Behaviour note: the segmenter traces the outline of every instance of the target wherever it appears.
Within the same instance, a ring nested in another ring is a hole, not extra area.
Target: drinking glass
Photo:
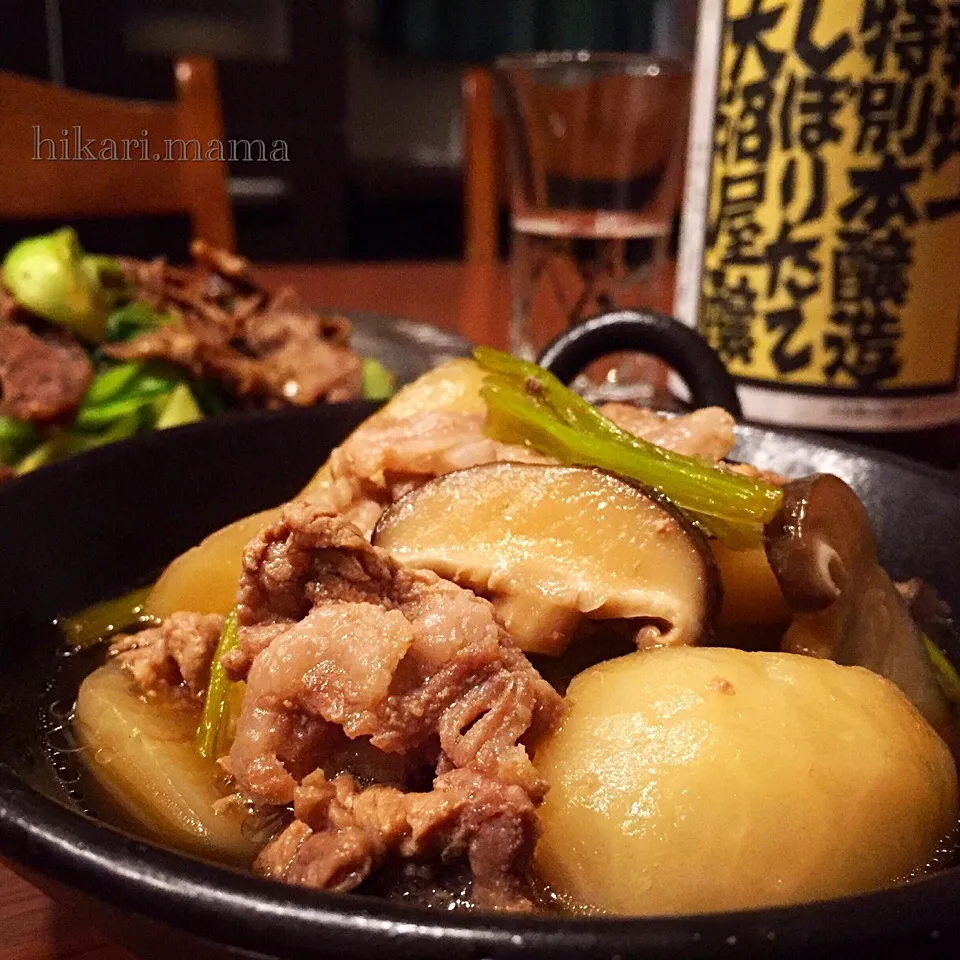
[[[682,186],[691,78],[689,66],[681,61],[629,54],[580,52],[530,54],[500,58],[496,64],[497,85],[505,120],[510,191],[513,306],[509,342],[514,353],[532,360],[559,332],[590,317],[615,308],[668,307],[673,284],[668,254]],[[593,374],[612,384],[635,383],[651,373],[651,366],[620,360]]]

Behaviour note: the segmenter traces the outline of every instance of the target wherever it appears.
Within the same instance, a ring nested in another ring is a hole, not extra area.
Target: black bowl
[[[489,957],[561,960],[836,955],[957,956],[960,946],[960,869],[947,870],[897,890],[791,908],[674,919],[569,920],[426,912],[353,896],[330,895],[282,886],[154,846],[84,815],[55,771],[44,745],[42,721],[47,687],[62,648],[50,620],[150,580],[166,561],[216,527],[235,517],[293,495],[334,444],[374,408],[367,403],[224,419],[147,436],[71,459],[0,488],[0,851],[39,886],[80,905],[90,919],[144,958],[172,956],[298,958],[315,957],[453,960]],[[960,569],[954,555],[960,540],[960,492],[952,477],[899,459],[798,435],[742,427],[737,451],[743,459],[790,474],[829,470],[847,479],[862,495],[877,525],[884,561],[895,576],[921,575],[936,585],[955,607],[960,607]]]

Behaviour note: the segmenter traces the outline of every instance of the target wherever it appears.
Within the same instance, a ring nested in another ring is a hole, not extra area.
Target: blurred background
[[[582,48],[692,55],[697,0],[329,0],[13,0],[0,8],[0,68],[89,91],[127,98],[168,99],[174,94],[171,60],[178,55],[203,54],[217,59],[227,139],[286,140],[290,161],[232,163],[229,190],[237,222],[239,250],[259,261],[434,259],[459,259],[463,252],[463,140],[461,82],[465,68],[507,52]],[[185,260],[189,235],[186,218],[84,222],[80,231],[87,247],[147,256],[163,251]],[[0,223],[0,249],[39,226]]]

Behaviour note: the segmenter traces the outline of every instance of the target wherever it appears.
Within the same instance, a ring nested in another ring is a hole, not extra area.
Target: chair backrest
[[[0,70],[0,219],[145,216],[188,213],[193,237],[232,251],[235,246],[234,223],[227,190],[226,159],[216,159],[224,136],[215,64],[207,58],[182,58],[175,63],[176,102],[127,101],[68,89]]]
[[[465,260],[472,264],[495,263],[499,258],[499,209],[507,200],[504,151],[505,143],[501,120],[496,114],[493,75],[488,68],[472,67],[465,72],[462,85],[462,99],[464,122],[464,196]]]

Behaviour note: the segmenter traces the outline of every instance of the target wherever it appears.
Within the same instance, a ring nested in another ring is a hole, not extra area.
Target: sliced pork
[[[521,911],[531,909],[527,888],[529,864],[537,834],[535,806],[523,789],[471,771],[455,770],[439,775],[429,793],[406,793],[394,787],[375,785],[360,790],[352,777],[343,774],[330,782],[316,773],[295,790],[295,819],[260,853],[254,868],[265,876],[291,883],[340,892],[354,890],[389,856],[447,861],[466,854],[473,874],[472,900],[481,908]]]
[[[513,645],[488,602],[429,572],[404,570],[386,553],[371,546],[356,526],[307,502],[289,503],[278,522],[262,531],[246,549],[238,597],[238,648],[223,659],[230,676],[248,683],[233,745],[224,763],[242,795],[261,805],[294,805],[294,820],[262,853],[257,868],[269,876],[330,890],[353,890],[389,856],[469,857],[478,899],[511,910],[530,906],[522,888],[536,834],[535,806],[547,790],[526,749],[558,723],[562,700]],[[408,761],[400,785],[379,783],[360,788],[350,771],[343,773],[343,737]],[[432,791],[411,793],[404,789],[427,769],[435,777]]]
[[[303,718],[340,727],[350,738],[365,737],[381,752],[405,754],[433,744],[438,758],[451,767],[472,769],[522,787],[538,799],[545,789],[520,740],[547,732],[559,718],[560,698],[513,645],[488,602],[427,571],[405,571],[384,552],[372,547],[352,524],[303,502],[288,505],[279,522],[261,532],[246,551],[238,596],[239,649],[224,660],[232,677],[249,683],[228,766],[241,788],[256,799],[276,805],[291,802],[296,784],[280,759]]]
[[[432,410],[401,417],[379,417],[361,427],[330,455],[328,484],[311,492],[311,499],[326,510],[346,516],[369,536],[384,508],[427,481],[459,469],[500,461],[547,464],[555,461],[525,446],[498,442],[487,436],[484,415]],[[623,428],[636,436],[681,453],[717,460],[729,454],[734,442],[734,419],[720,408],[707,408],[674,419],[623,404],[606,404],[601,410]]]
[[[324,486],[311,492],[310,497],[317,506],[346,517],[369,536],[383,510],[406,493],[433,478],[459,469],[499,460],[545,463],[551,460],[525,447],[497,442],[486,436],[484,416],[450,411],[426,411],[405,417],[378,417],[363,425],[332,453],[328,461],[329,479]]]
[[[167,618],[159,626],[150,627],[131,635],[121,634],[111,643],[110,654],[149,698],[173,695],[198,703],[208,684],[212,660],[225,620],[221,615],[178,612]]]
[[[651,410],[621,403],[606,403],[599,408],[603,414],[623,429],[641,439],[681,454],[700,457],[712,461],[719,461],[729,455],[735,442],[735,419],[726,411],[718,407],[703,408],[681,416],[666,417]]]

